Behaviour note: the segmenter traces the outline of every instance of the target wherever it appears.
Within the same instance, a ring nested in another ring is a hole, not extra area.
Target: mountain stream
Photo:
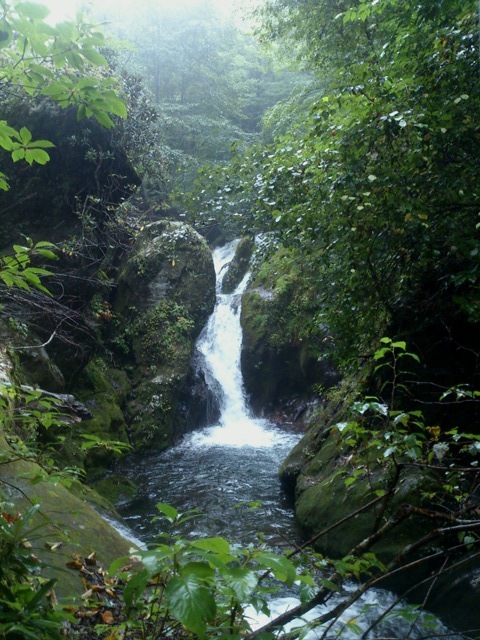
[[[163,522],[152,518],[159,515],[155,505],[159,502],[168,503],[181,512],[198,510],[200,514],[184,524],[180,533],[185,536],[222,536],[232,541],[248,544],[259,537],[275,547],[290,548],[289,541],[299,540],[292,509],[279,484],[278,467],[301,436],[293,430],[252,416],[244,391],[240,365],[242,336],[240,322],[241,297],[248,284],[248,275],[231,295],[222,293],[222,280],[237,245],[236,241],[214,251],[214,260],[217,276],[217,301],[215,309],[197,344],[198,354],[206,382],[219,398],[220,416],[218,422],[200,430],[190,432],[179,444],[162,453],[142,458],[136,456],[122,463],[122,473],[133,480],[139,488],[135,499],[118,508],[124,520],[140,540],[152,543]],[[378,605],[386,609],[396,597],[386,591],[370,590],[364,597],[344,613],[341,620],[329,631],[328,638],[335,638],[347,621],[353,619],[364,631],[378,614]],[[369,634],[368,638],[437,638],[446,629],[426,630],[396,618],[393,622],[385,622]],[[272,610],[277,614],[299,603],[294,597],[287,595],[272,602]],[[344,627],[341,637],[348,640],[362,636]],[[267,620],[257,617],[257,624],[262,624]]]

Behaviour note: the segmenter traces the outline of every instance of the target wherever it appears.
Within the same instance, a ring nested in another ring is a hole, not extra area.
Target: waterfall
[[[242,330],[240,322],[241,298],[248,285],[249,277],[248,272],[231,295],[222,293],[222,284],[228,265],[233,258],[238,241],[234,241],[214,251],[213,256],[217,280],[216,291],[217,299],[215,308],[197,343],[197,348],[202,355],[203,374],[207,384],[213,393],[220,393],[220,417],[217,424],[191,436],[190,443],[197,446],[219,444],[235,446],[268,447],[278,440],[279,434],[273,430],[267,421],[253,418],[248,408],[240,366],[242,339]]]
[[[213,255],[217,279],[217,298],[214,311],[197,342],[202,377],[212,393],[218,400],[220,415],[216,423],[186,434],[178,444],[159,454],[145,459],[135,458],[130,468],[122,462],[123,472],[139,486],[138,495],[121,509],[123,517],[136,532],[147,539],[154,535],[158,525],[151,520],[157,515],[155,504],[159,501],[166,502],[181,510],[198,509],[202,515],[186,523],[181,533],[195,535],[222,535],[240,542],[251,542],[259,531],[275,545],[284,537],[294,539],[298,535],[294,518],[289,501],[282,491],[278,478],[278,469],[289,452],[299,440],[300,434],[252,416],[245,393],[240,366],[242,335],[240,321],[241,297],[248,284],[248,274],[232,294],[222,294],[222,282],[229,264],[233,258],[238,240],[214,251]],[[256,510],[248,507],[253,503],[257,505]]]
[[[299,539],[291,507],[280,489],[277,473],[279,466],[299,439],[299,435],[260,419],[254,418],[249,410],[240,369],[242,337],[240,321],[241,297],[248,284],[247,275],[232,294],[222,294],[222,280],[233,257],[237,241],[214,251],[214,260],[217,276],[217,300],[214,312],[196,344],[202,356],[203,377],[213,393],[220,396],[220,415],[217,424],[187,434],[179,444],[157,455],[144,458],[135,457],[130,463],[122,461],[122,472],[137,483],[138,495],[119,509],[127,524],[145,541],[154,539],[159,529],[156,505],[159,501],[171,504],[180,511],[199,510],[199,516],[184,522],[180,531],[181,535],[195,537],[220,535],[239,543],[248,544],[254,542],[258,531],[271,547],[285,546],[285,541]],[[363,632],[379,612],[395,602],[395,595],[382,590],[371,589],[354,605],[344,612],[329,636],[353,640],[360,636],[347,628],[355,622]],[[394,618],[383,623],[381,628],[368,637],[410,638],[439,637],[449,632],[439,624],[433,631],[420,625],[414,628],[411,621]],[[300,601],[292,595],[278,598],[270,602],[272,617],[297,605]],[[254,627],[261,626],[269,619],[250,608],[246,611]],[[311,631],[305,640],[317,640],[322,631]],[[321,608],[309,612],[304,620],[326,611]],[[336,594],[328,604],[329,609],[341,600]],[[460,636],[452,634],[450,640],[461,640]],[[296,620],[288,628],[302,623]],[[356,587],[346,584],[347,591]]]

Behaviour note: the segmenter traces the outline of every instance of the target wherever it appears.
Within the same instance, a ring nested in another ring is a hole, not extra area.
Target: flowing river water
[[[121,509],[122,516],[137,535],[150,541],[158,531],[159,523],[151,521],[158,513],[156,505],[159,501],[170,504],[182,512],[198,509],[201,514],[184,525],[182,534],[219,535],[242,542],[251,542],[255,537],[257,532],[277,541],[297,535],[291,507],[281,489],[278,479],[278,467],[298,440],[300,434],[275,426],[267,421],[252,417],[246,400],[240,369],[240,359],[242,336],[239,314],[241,296],[247,285],[246,277],[232,294],[221,294],[222,279],[233,256],[236,241],[214,251],[214,260],[217,276],[217,301],[215,310],[197,342],[198,356],[207,385],[215,392],[220,404],[220,418],[217,424],[189,433],[179,444],[160,454],[143,458],[135,457],[121,470],[139,486],[137,497]]]
[[[136,497],[118,508],[124,520],[140,540],[151,543],[164,525],[163,520],[153,520],[159,513],[155,505],[159,502],[170,504],[182,512],[198,509],[199,515],[185,523],[180,533],[184,535],[207,536],[222,536],[232,541],[243,543],[255,542],[259,537],[275,547],[292,547],[288,542],[299,540],[292,508],[282,491],[278,478],[278,467],[301,436],[293,430],[253,417],[249,410],[241,375],[240,360],[242,337],[240,322],[241,296],[249,282],[246,276],[232,294],[222,294],[222,279],[234,254],[236,241],[214,251],[214,259],[217,276],[217,301],[215,309],[197,344],[198,356],[206,382],[219,399],[220,415],[218,422],[200,430],[192,431],[178,444],[165,452],[142,458],[136,455],[122,465],[122,473],[136,483],[138,490]],[[361,600],[343,614],[342,619],[329,633],[328,638],[337,638],[339,630],[343,628],[341,637],[348,640],[363,635],[343,627],[346,621],[354,618],[363,632],[378,614],[378,605],[388,609],[396,597],[386,591],[370,590]],[[397,618],[394,622],[387,622],[370,633],[367,638],[458,638],[440,627],[433,632]],[[278,614],[297,603],[295,597],[289,595],[272,602],[272,610]],[[265,621],[258,617],[258,625]]]

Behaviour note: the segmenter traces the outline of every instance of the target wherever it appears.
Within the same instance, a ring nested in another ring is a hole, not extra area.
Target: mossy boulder
[[[339,378],[326,353],[325,345],[328,332],[314,317],[318,309],[318,282],[308,275],[298,257],[293,251],[279,247],[273,254],[268,252],[256,266],[253,278],[242,299],[241,319],[243,334],[241,365],[246,390],[255,411],[273,411],[298,396],[305,398],[313,396],[313,390],[320,387],[327,388],[337,383]]]
[[[2,509],[7,512],[12,508],[16,514],[23,514],[34,505],[41,505],[31,525],[40,527],[28,541],[32,544],[34,552],[48,565],[48,576],[58,579],[57,595],[79,597],[85,590],[79,574],[66,568],[66,564],[74,553],[85,556],[95,552],[102,564],[107,565],[116,558],[127,553],[133,544],[118,533],[89,503],[94,503],[99,510],[111,511],[110,505],[93,491],[75,482],[71,487],[76,487],[75,494],[59,482],[59,477],[51,475],[35,461],[26,457],[23,450],[13,449],[4,432],[0,434],[0,450],[2,461],[0,468],[0,499],[3,503]],[[0,383],[8,388],[14,381],[14,366],[5,346],[0,346]],[[4,393],[2,400],[13,404],[13,397]]]
[[[160,221],[147,226],[138,239],[133,252],[128,257],[121,270],[113,311],[122,319],[122,326],[112,342],[116,348],[123,350],[123,357],[132,385],[127,407],[130,440],[137,450],[160,450],[170,445],[186,427],[181,421],[177,408],[188,378],[195,341],[213,309],[215,301],[215,274],[211,253],[204,239],[187,224],[171,221]]]
[[[480,565],[473,551],[466,554],[454,570],[443,573],[445,558],[450,555],[449,545],[458,550],[458,538],[443,539],[435,534],[442,525],[430,514],[443,509],[445,514],[456,511],[455,501],[446,493],[441,497],[441,488],[446,481],[444,471],[416,465],[406,456],[397,458],[398,467],[388,463],[383,454],[382,435],[374,425],[365,439],[356,441],[341,435],[351,417],[349,409],[368,384],[369,375],[366,369],[356,375],[346,378],[327,394],[327,399],[312,417],[307,433],[297,444],[281,466],[280,477],[285,489],[294,495],[296,518],[306,539],[314,539],[314,545],[323,555],[333,558],[343,558],[377,531],[382,531],[368,548],[384,564],[403,568],[378,585],[401,593],[408,592],[411,602],[422,602],[428,596],[427,608],[455,627],[462,629],[478,627],[480,622],[478,610],[464,617],[461,602],[473,603],[480,593],[478,578]],[[441,572],[432,589],[428,578],[437,572]],[[427,544],[415,546],[423,538]],[[376,439],[381,449],[376,453]],[[369,454],[364,450],[373,444]]]
[[[108,503],[117,507],[123,503],[128,502],[134,497],[137,491],[137,487],[135,483],[129,479],[117,473],[112,473],[110,472],[93,484],[94,490],[110,502]]]
[[[82,401],[91,415],[90,419],[82,421],[80,438],[74,431],[70,440],[70,446],[68,450],[74,458],[80,457],[82,463],[88,473],[89,481],[93,480],[105,470],[118,455],[114,453],[114,449],[125,450],[122,446],[118,447],[114,443],[119,443],[127,446],[129,442],[127,431],[127,426],[123,410],[130,387],[128,377],[124,371],[107,367],[103,360],[99,358],[93,358],[87,365],[76,379],[74,389],[75,397]],[[101,445],[105,443],[111,442],[113,446]],[[98,445],[95,444],[94,438],[98,439]]]
[[[279,304],[275,291],[261,287],[253,287],[243,295],[241,317],[243,336],[241,363],[245,387],[255,411],[275,409],[292,398],[299,396],[311,396],[314,385],[327,388],[338,382],[338,376],[327,358],[320,357],[316,340],[303,339],[293,340],[287,335],[274,334],[274,329],[278,318]]]
[[[16,370],[19,382],[53,392],[62,392],[65,388],[65,379],[60,369],[52,360],[44,347],[22,349],[17,352],[18,362]]]
[[[368,465],[360,442],[355,446],[341,437],[341,430],[348,419],[350,406],[358,395],[365,378],[365,372],[343,379],[336,389],[330,391],[326,403],[319,407],[312,417],[307,432],[290,453],[280,469],[280,478],[284,487],[295,494],[295,511],[300,526],[307,538],[313,537],[323,530],[328,531],[318,539],[317,546],[324,553],[333,557],[344,556],[372,533],[378,514],[379,505],[361,512],[349,520],[349,515],[361,509],[381,493],[387,493],[392,479],[393,467],[380,464],[372,455]],[[418,469],[405,467],[397,480],[393,496],[383,517],[382,522],[398,510],[402,504],[407,503],[417,506],[426,506],[428,502],[421,497],[427,496],[432,489],[432,478]],[[413,527],[410,520],[408,525],[396,527],[373,547],[373,551],[385,562],[389,562],[412,539],[412,531],[419,535],[420,525]],[[330,530],[333,525],[342,521],[341,525]]]
[[[10,463],[3,464],[0,472],[1,484],[0,498],[7,503],[13,503],[18,513],[24,513],[34,504],[41,505],[38,514],[32,525],[40,525],[40,529],[30,541],[36,554],[48,565],[49,576],[58,579],[57,594],[60,596],[79,597],[85,590],[78,572],[67,569],[65,564],[72,559],[72,554],[87,556],[95,551],[99,561],[107,567],[114,559],[128,553],[133,543],[123,537],[84,499],[75,495],[65,487],[60,484],[49,481],[44,471],[35,462],[18,459]],[[5,453],[11,451],[3,436],[0,439],[0,450]],[[55,552],[51,550],[55,543],[61,544]],[[102,503],[100,499],[95,499],[96,504]],[[46,477],[40,482],[39,477]]]

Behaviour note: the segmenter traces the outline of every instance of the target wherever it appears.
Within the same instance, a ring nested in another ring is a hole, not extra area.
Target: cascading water
[[[122,466],[122,473],[133,479],[139,488],[137,497],[119,509],[126,522],[142,540],[151,541],[159,530],[158,522],[152,520],[158,513],[154,505],[159,501],[171,504],[182,512],[198,509],[201,514],[183,525],[182,535],[209,536],[220,535],[237,542],[252,542],[257,531],[272,545],[281,546],[286,540],[298,538],[292,511],[280,489],[277,476],[279,466],[298,439],[298,435],[252,416],[247,406],[240,367],[241,342],[240,309],[241,296],[247,285],[247,276],[232,294],[222,294],[221,289],[225,270],[232,258],[236,246],[235,242],[213,252],[217,276],[217,302],[214,312],[199,339],[197,347],[202,357],[203,375],[210,389],[219,395],[220,417],[217,423],[189,434],[180,444],[157,456],[144,459],[136,458]],[[343,614],[326,636],[348,640],[359,639],[358,631],[352,631],[347,627],[354,620],[363,633],[380,612],[395,602],[395,596],[385,591],[370,590]],[[447,631],[440,624],[433,632],[397,617],[370,632],[367,638],[423,638],[427,632],[432,640]],[[299,603],[294,597],[278,598],[271,605],[272,613],[278,614]],[[311,632],[307,636],[308,640],[322,637],[322,632]],[[258,627],[266,621],[252,611]],[[314,610],[306,618],[316,617],[322,610]],[[336,596],[329,603],[329,610],[336,602]],[[449,635],[450,639],[460,640],[460,636]]]
[[[243,542],[252,541],[258,531],[277,544],[281,539],[296,536],[296,528],[291,508],[279,485],[277,474],[279,466],[298,439],[299,435],[252,416],[247,405],[240,368],[242,335],[240,323],[241,296],[247,285],[247,275],[232,294],[223,294],[221,290],[223,277],[233,257],[237,241],[215,250],[213,255],[217,278],[217,300],[215,310],[198,340],[197,348],[200,353],[204,379],[211,390],[219,396],[220,416],[218,422],[186,436],[180,444],[157,456],[142,460],[136,459],[122,469],[139,487],[137,498],[120,509],[124,518],[137,534],[146,539],[152,538],[158,530],[158,523],[152,523],[152,518],[158,514],[154,505],[160,501],[171,504],[181,511],[198,509],[201,515],[187,523],[182,533],[193,533],[197,535],[220,535]]]
[[[220,393],[220,418],[218,424],[192,436],[191,444],[199,446],[210,444],[222,444],[232,446],[248,446],[257,447],[272,446],[280,436],[278,430],[273,431],[267,421],[254,419],[248,409],[243,386],[240,363],[242,339],[242,331],[240,323],[240,311],[241,297],[247,287],[249,274],[245,276],[232,294],[222,294],[223,279],[238,242],[235,241],[214,252],[214,262],[217,275],[217,301],[215,310],[198,341],[197,348],[204,357],[204,374],[206,382],[212,388],[218,388]]]

